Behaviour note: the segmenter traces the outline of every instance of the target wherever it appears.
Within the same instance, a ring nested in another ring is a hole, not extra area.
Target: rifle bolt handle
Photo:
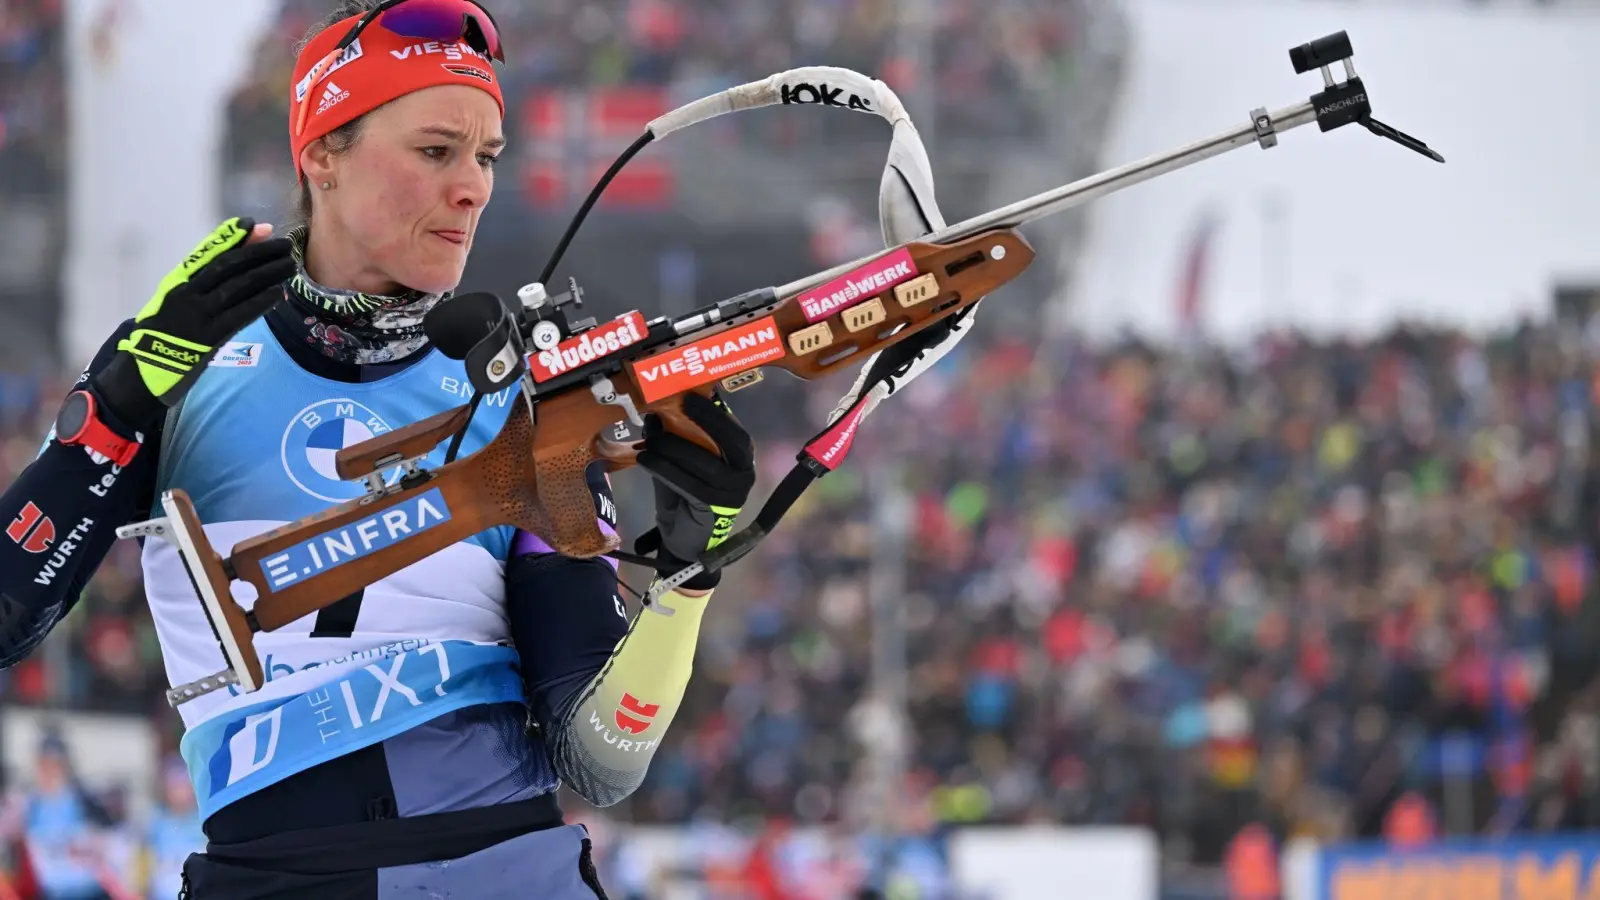
[[[522,287],[518,291],[518,297],[525,309],[533,310],[538,309],[546,304],[548,300],[548,294],[545,287],[542,283],[532,283]]]

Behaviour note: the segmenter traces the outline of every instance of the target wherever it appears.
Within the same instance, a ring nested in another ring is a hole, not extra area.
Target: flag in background
[[[669,94],[662,87],[620,87],[533,91],[522,105],[522,123],[527,151],[520,173],[524,194],[529,202],[540,207],[567,207],[581,201],[625,148],[642,134],[647,123],[671,110]],[[607,188],[603,205],[658,209],[671,202],[674,178],[665,158],[646,150],[629,162]]]
[[[1206,209],[1200,213],[1193,229],[1185,255],[1175,299],[1177,333],[1184,336],[1196,336],[1200,328],[1206,280],[1210,266],[1213,239],[1220,224],[1220,218],[1214,209]]]
[[[118,46],[117,35],[127,24],[122,20],[129,7],[128,0],[106,0],[94,18],[90,30],[91,52],[98,67],[103,72],[116,61]]]

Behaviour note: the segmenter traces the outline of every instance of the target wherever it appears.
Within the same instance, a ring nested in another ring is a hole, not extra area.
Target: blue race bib
[[[179,745],[195,789],[202,821],[227,804],[318,764],[384,740],[448,712],[473,705],[524,701],[516,649],[511,647],[445,640],[387,654],[370,663],[349,665],[315,689],[233,710],[201,723],[187,733]]]

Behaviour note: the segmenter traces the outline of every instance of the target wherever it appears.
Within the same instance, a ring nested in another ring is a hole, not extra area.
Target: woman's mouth
[[[458,246],[464,246],[467,241],[467,232],[458,230],[437,230],[430,233],[440,238]]]

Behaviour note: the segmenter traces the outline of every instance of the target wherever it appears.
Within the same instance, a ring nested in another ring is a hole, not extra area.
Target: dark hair
[[[380,5],[381,0],[339,0],[334,9],[325,17],[311,27],[305,36],[293,49],[296,60],[307,46],[321,33],[336,24],[350,17],[370,11]],[[353,147],[360,135],[366,116],[362,115],[319,138],[330,155],[339,155],[347,152]],[[295,187],[294,216],[296,225],[303,226],[309,224],[312,213],[312,192],[305,176],[301,174]]]

